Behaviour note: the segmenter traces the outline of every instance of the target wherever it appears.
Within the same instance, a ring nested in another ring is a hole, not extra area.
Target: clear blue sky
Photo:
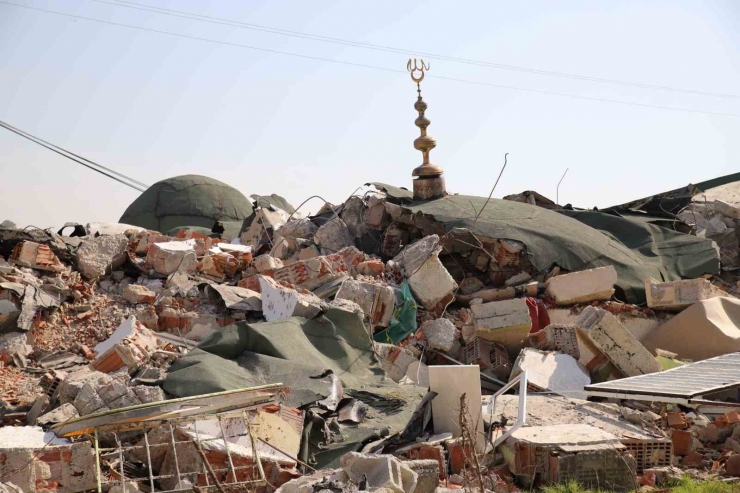
[[[246,193],[279,193],[295,204],[316,193],[337,204],[366,181],[382,181],[411,188],[411,170],[422,162],[420,152],[413,150],[416,89],[404,70],[408,56],[168,16],[89,0],[6,0],[28,6],[202,38],[403,71],[383,71],[165,35],[0,4],[0,119],[149,184],[177,174],[204,174],[228,183]],[[423,81],[423,94],[428,103],[429,133],[439,141],[431,160],[445,168],[449,192],[487,196],[508,151],[510,161],[495,196],[533,189],[554,199],[556,185],[565,168],[571,168],[560,190],[561,202],[582,206],[607,206],[740,170],[740,98],[720,98],[541,75],[431,59],[430,75],[579,96],[734,115],[729,117],[587,100],[432,78]],[[740,95],[740,1],[716,1],[406,2],[378,0],[372,2],[135,0],[140,3],[282,29],[501,64],[707,92]],[[47,228],[68,221],[116,221],[137,193],[0,128],[0,218]]]

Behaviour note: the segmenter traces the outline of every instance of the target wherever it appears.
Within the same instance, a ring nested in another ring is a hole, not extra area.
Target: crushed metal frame
[[[493,442],[494,448],[501,444],[526,423],[527,376],[527,372],[523,371],[493,395],[489,402],[489,414],[491,417],[491,422],[493,422],[493,412],[496,406],[496,399],[502,394],[519,384],[518,416],[516,424],[509,429]]]
[[[205,414],[146,422],[140,427],[144,434],[143,445],[123,446],[118,438],[119,433],[131,431],[130,426],[123,425],[99,426],[95,428],[93,439],[96,462],[97,493],[102,493],[105,486],[119,484],[123,491],[127,491],[126,483],[146,483],[150,490],[166,493],[193,491],[189,488],[164,489],[155,489],[154,480],[176,478],[179,485],[183,479],[204,476],[206,486],[198,486],[200,491],[224,491],[224,486],[263,486],[268,484],[258,449],[246,411],[246,410],[215,414]],[[143,448],[146,454],[147,477],[127,477],[124,466],[124,453]],[[154,475],[152,471],[152,455],[153,449],[165,447],[173,451],[173,459],[175,467],[175,474],[164,474]],[[235,465],[229,438],[249,437],[251,445],[253,463],[248,465]],[[182,472],[180,465],[182,461],[178,454],[178,448],[192,444],[200,453],[203,470]],[[215,468],[208,461],[202,444],[215,441],[223,444],[228,461],[228,467]],[[119,461],[117,473],[121,478],[104,480],[100,460],[109,455],[117,456]],[[221,433],[221,437],[202,437],[196,423],[207,420],[217,420]],[[170,440],[154,444],[149,443],[148,432],[161,427],[168,427]],[[224,419],[243,419],[245,432],[227,435],[227,428],[224,424]],[[176,428],[180,427],[191,424],[196,438],[187,440],[178,440],[175,435]],[[113,433],[116,438],[117,447],[100,447],[100,433]],[[219,481],[218,476],[225,476],[225,481]],[[250,479],[239,481],[240,475]],[[251,479],[254,475],[259,479]]]

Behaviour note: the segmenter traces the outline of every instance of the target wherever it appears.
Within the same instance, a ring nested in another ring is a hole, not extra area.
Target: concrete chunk
[[[434,252],[431,256],[427,258],[413,274],[407,279],[414,298],[418,301],[428,310],[433,311],[439,314],[454,300],[454,291],[458,285],[438,258],[438,253]]]
[[[315,242],[320,246],[322,254],[326,255],[338,252],[344,248],[354,246],[354,239],[346,225],[339,217],[334,217],[321,226],[315,233],[314,238]]]
[[[354,483],[358,484],[366,478],[369,488],[386,488],[396,493],[413,493],[417,485],[418,475],[409,466],[390,455],[368,455],[355,452],[350,452],[340,459],[341,466],[345,472]]]
[[[516,354],[527,338],[532,326],[532,322],[526,300],[521,298],[509,300],[498,301],[471,306],[476,330],[475,335],[483,339],[504,344],[511,353]]]
[[[150,244],[147,251],[146,265],[160,274],[169,275],[177,271],[191,273],[195,272],[198,264],[197,255],[195,249],[196,243],[195,239],[180,241],[173,241]]]
[[[95,237],[84,241],[78,248],[76,252],[79,272],[87,279],[92,279],[104,276],[107,272],[123,264],[125,260],[125,250],[128,243],[128,238],[124,235],[120,234]]]
[[[515,362],[510,377],[510,381],[526,370],[528,383],[543,390],[549,390],[571,398],[585,398],[583,391],[585,386],[591,383],[587,370],[571,356],[563,353],[547,352],[529,348],[525,348],[520,353]]]
[[[434,252],[438,250],[438,246],[440,240],[438,235],[434,234],[425,237],[405,247],[398,255],[393,258],[392,262],[401,270],[402,274],[406,277],[413,275],[421,266]]]
[[[617,281],[617,272],[613,266],[607,266],[593,269],[565,274],[553,277],[547,281],[546,294],[559,305],[567,305],[598,300],[609,300],[614,292],[614,285]]]
[[[428,321],[422,324],[421,329],[430,347],[436,349],[446,352],[452,351],[456,346],[456,340],[455,335],[457,330],[454,324],[450,320],[443,318]]]
[[[270,273],[275,271],[273,270],[279,269],[283,267],[283,262],[279,259],[267,254],[256,256],[253,261],[253,265],[259,273]]]
[[[600,308],[589,306],[584,309],[575,324],[578,330],[621,371],[627,377],[662,371],[661,365],[652,355],[619,321],[614,315]]]
[[[259,276],[261,290],[263,313],[267,322],[279,320],[295,316],[310,318],[316,317],[322,311],[322,302],[318,297],[309,292],[302,293],[292,288],[283,286],[273,279],[263,276]]]
[[[707,279],[695,279],[664,282],[658,282],[653,279],[649,279],[645,281],[645,289],[649,308],[679,311],[695,303],[716,297],[725,296],[729,296],[726,292],[714,286]]]
[[[375,350],[377,356],[380,361],[382,369],[386,372],[387,376],[397,383],[405,376],[410,365],[419,359],[410,349],[396,346],[392,344],[375,343]]]
[[[368,316],[372,324],[382,327],[388,327],[395,308],[395,294],[393,288],[385,285],[358,281],[350,279],[344,281],[336,295],[336,299],[343,299],[353,301],[359,305],[364,313]]]
[[[127,284],[122,291],[122,295],[130,304],[147,303],[154,303],[156,297],[155,293],[145,286],[133,284]]]

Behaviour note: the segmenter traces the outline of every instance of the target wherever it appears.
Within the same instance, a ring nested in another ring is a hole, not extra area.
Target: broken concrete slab
[[[529,348],[525,348],[520,353],[514,363],[510,378],[510,381],[526,370],[528,383],[542,390],[550,390],[561,395],[574,398],[585,398],[584,387],[592,382],[587,370],[568,354],[553,352],[547,352]]]
[[[241,287],[218,284],[210,285],[208,289],[212,289],[218,293],[227,308],[231,310],[250,311],[262,311],[262,303],[260,293]]]
[[[531,316],[525,299],[517,298],[517,299],[498,301],[471,305],[477,337],[505,345],[511,354],[518,354],[528,336],[532,326]]]
[[[294,316],[298,316],[308,318],[315,318],[322,310],[322,300],[309,292],[299,292],[295,289],[281,285],[273,279],[265,276],[259,276],[261,291],[263,315],[268,322],[284,319]]]
[[[718,297],[729,296],[726,292],[718,288],[705,279],[694,279],[664,282],[659,282],[648,278],[645,282],[645,288],[648,306],[655,309],[679,311],[693,304],[713,298]]]
[[[352,301],[358,304],[367,316],[371,324],[382,327],[389,327],[395,307],[395,294],[394,289],[386,285],[374,283],[358,281],[351,279],[347,279],[342,284],[336,295],[336,299],[343,299]]]
[[[44,426],[48,426],[53,424],[66,422],[79,416],[79,413],[72,403],[65,403],[55,409],[40,416],[37,420],[37,424]]]
[[[635,459],[628,455],[624,445],[612,434],[591,426],[579,424],[521,427],[503,444],[505,458],[512,473],[518,476],[523,485],[531,486],[536,477],[546,484],[564,484],[574,481],[595,489],[610,489],[624,491],[632,489],[635,483]]]
[[[589,306],[584,309],[575,324],[579,332],[586,336],[590,342],[612,362],[625,376],[634,376],[662,371],[661,365],[653,356],[619,321],[614,315],[598,307]]]
[[[78,248],[76,252],[78,269],[82,276],[88,279],[100,278],[119,266],[125,261],[126,249],[128,242],[128,238],[120,233],[115,235],[107,235],[86,239]]]
[[[546,295],[552,299],[558,305],[568,305],[599,300],[609,300],[614,293],[614,286],[617,282],[617,272],[613,266],[609,266],[564,274],[552,277],[546,282]]]

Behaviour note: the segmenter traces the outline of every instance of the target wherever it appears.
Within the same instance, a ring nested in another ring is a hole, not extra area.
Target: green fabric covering
[[[194,350],[174,363],[170,369],[164,387],[167,392],[181,397],[279,382],[292,387],[293,391],[289,398],[292,405],[299,406],[319,400],[328,395],[326,382],[314,377],[331,370],[341,381],[344,388],[387,388],[398,389],[398,385],[387,377],[375,357],[372,342],[368,335],[360,314],[338,309],[330,309],[324,315],[312,320],[296,317],[277,321],[251,324],[241,322],[227,326],[206,339]]]
[[[683,278],[694,278],[708,273],[715,274],[719,272],[719,256],[711,241],[675,232],[650,224],[644,224],[611,215],[595,212],[563,211],[558,212],[518,202],[492,199],[486,204],[486,197],[454,195],[426,202],[419,202],[404,206],[413,212],[427,214],[444,223],[446,232],[462,227],[481,237],[516,240],[525,244],[530,261],[537,270],[542,271],[554,265],[570,271],[613,265],[618,273],[617,286],[623,299],[631,303],[645,303],[644,280],[651,277],[660,280],[677,280]],[[475,216],[479,211],[481,215],[475,221]]]
[[[163,386],[167,393],[180,397],[190,396],[278,382],[291,387],[286,404],[297,407],[312,404],[329,396],[331,377],[325,376],[328,369],[341,380],[345,395],[360,398],[368,407],[368,418],[360,425],[339,424],[340,432],[330,444],[319,444],[321,433],[312,435],[310,451],[317,461],[315,467],[328,467],[335,464],[341,454],[338,450],[359,450],[363,443],[403,430],[425,393],[425,389],[411,386],[401,386],[386,377],[375,357],[372,344],[360,315],[337,309],[330,309],[326,314],[312,320],[296,317],[273,322],[249,324],[242,322],[225,327],[201,343],[197,348],[181,358],[172,365]],[[388,409],[388,403],[400,403],[399,409]],[[368,398],[366,393],[374,394],[376,399]]]
[[[405,279],[400,288],[396,290],[396,306],[390,324],[388,328],[374,335],[374,340],[378,342],[396,344],[404,340],[417,329],[417,306],[410,289],[408,283]]]
[[[226,184],[208,177],[196,175],[184,175],[157,182],[140,195],[125,211],[119,222],[161,232],[184,226],[201,227],[210,230],[216,219],[223,221],[242,221],[252,213],[251,203],[242,193]]]

